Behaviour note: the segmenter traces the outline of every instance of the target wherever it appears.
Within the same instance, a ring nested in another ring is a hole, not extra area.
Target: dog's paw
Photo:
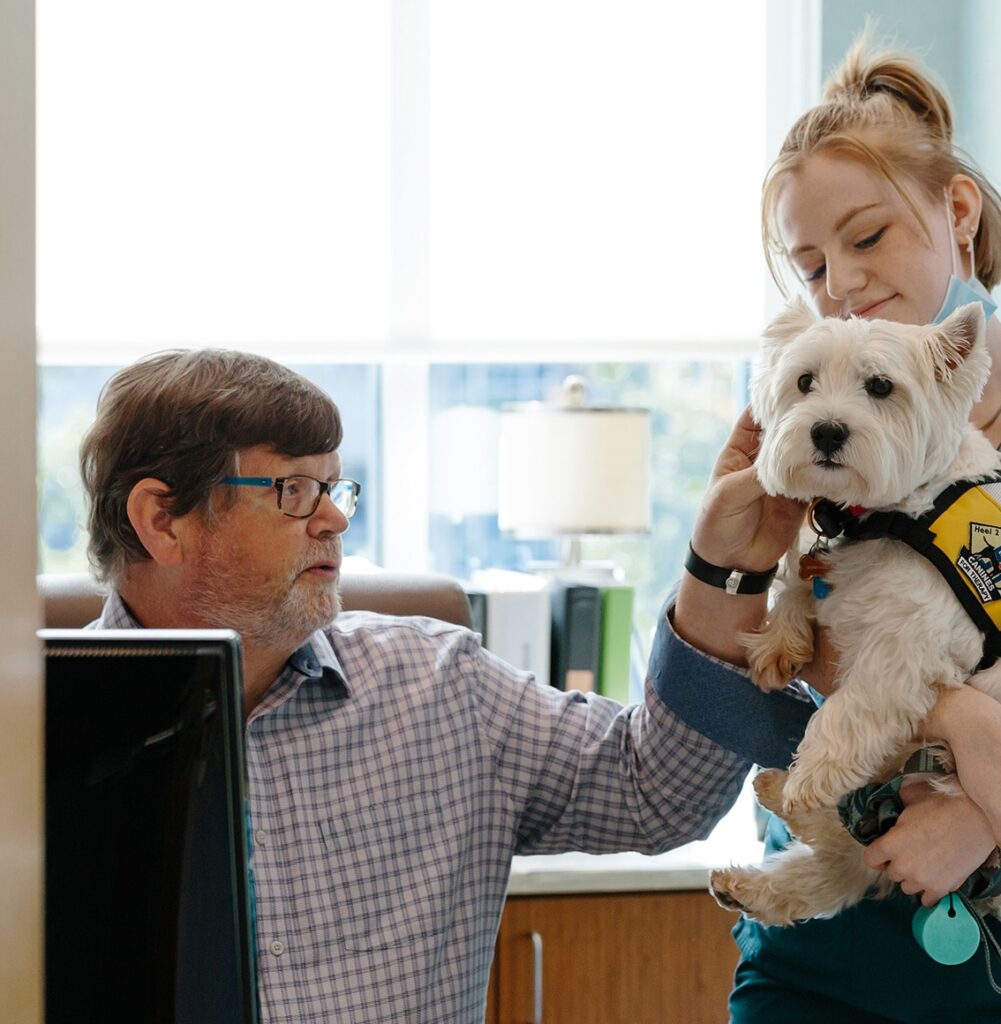
[[[720,906],[730,911],[743,912],[745,907],[742,897],[743,882],[737,877],[743,873],[736,869],[718,869],[711,872],[709,880],[709,888],[710,892]]]
[[[714,870],[710,875],[710,892],[722,908],[738,912],[764,925],[790,925],[795,918],[787,901],[776,895],[767,884],[767,877],[763,872],[737,868]]]
[[[778,630],[766,631],[755,633],[741,634],[740,639],[748,652],[748,660],[752,680],[758,687],[766,692],[784,688],[795,677],[812,656],[812,651],[807,652],[800,648],[791,648],[785,643]]]
[[[781,814],[783,807],[783,791],[788,775],[787,771],[779,769],[763,769],[756,774],[753,781],[754,791],[759,802],[763,808],[776,814]]]

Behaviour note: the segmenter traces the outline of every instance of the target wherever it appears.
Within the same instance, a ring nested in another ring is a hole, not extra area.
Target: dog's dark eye
[[[893,391],[893,383],[887,378],[879,376],[874,376],[867,381],[865,385],[866,391],[874,397],[881,398],[887,397]]]
[[[810,392],[814,378],[812,374],[808,373],[804,373],[798,378],[797,385],[800,391],[805,394]]]

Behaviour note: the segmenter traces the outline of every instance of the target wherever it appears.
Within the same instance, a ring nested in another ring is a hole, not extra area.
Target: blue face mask
[[[993,300],[990,294],[979,280],[975,277],[971,277],[968,281],[964,281],[954,274],[950,277],[950,283],[941,307],[932,322],[940,323],[959,308],[972,302],[979,301],[984,308],[985,318],[989,319],[999,306]]]
[[[950,236],[950,247],[953,254],[953,269],[948,288],[941,307],[932,322],[940,323],[959,308],[972,302],[979,301],[983,307],[986,320],[991,317],[998,307],[987,290],[975,275],[975,261],[972,235],[966,244],[969,255],[971,275],[969,280],[964,281],[955,273],[958,269],[955,256],[956,244],[952,221],[952,206],[946,191],[947,218]]]

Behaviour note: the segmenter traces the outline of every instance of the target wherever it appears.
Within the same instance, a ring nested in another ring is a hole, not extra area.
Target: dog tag
[[[917,942],[933,960],[945,965],[957,965],[965,962],[973,956],[981,942],[981,931],[978,923],[964,902],[950,894],[944,897],[932,908],[922,907],[917,910],[912,921],[912,932]]]
[[[801,556],[799,560],[799,576],[801,580],[808,581],[820,576],[824,576],[830,569],[830,563],[826,560],[810,552]]]

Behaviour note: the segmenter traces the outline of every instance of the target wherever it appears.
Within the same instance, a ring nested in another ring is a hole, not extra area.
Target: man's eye
[[[804,373],[798,378],[797,385],[800,391],[805,394],[811,391],[814,378],[812,374],[808,373]]]
[[[874,376],[867,381],[865,385],[866,391],[874,397],[881,398],[887,397],[893,391],[893,383],[887,378],[879,376]]]

